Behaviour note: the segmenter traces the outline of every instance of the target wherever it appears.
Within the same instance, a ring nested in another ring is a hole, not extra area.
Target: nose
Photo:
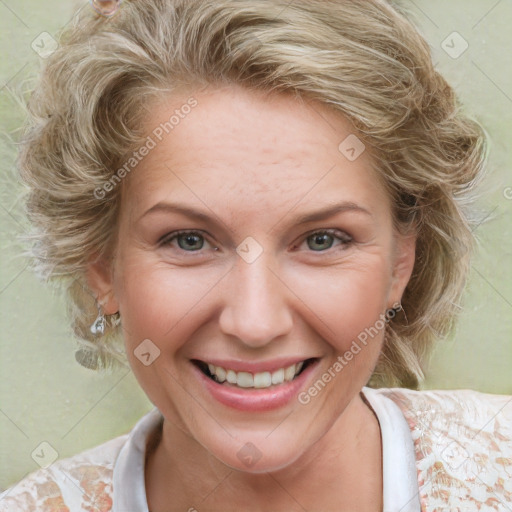
[[[278,272],[269,267],[269,262],[264,253],[255,261],[249,264],[240,257],[227,277],[229,284],[226,289],[226,300],[219,321],[221,331],[225,334],[235,337],[242,343],[252,348],[262,347],[279,337],[287,334],[292,330],[293,320],[289,300],[291,292],[280,278]]]

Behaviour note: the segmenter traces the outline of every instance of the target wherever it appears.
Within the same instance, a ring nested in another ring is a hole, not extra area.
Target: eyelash
[[[310,232],[304,235],[300,245],[314,235],[319,235],[326,234],[330,235],[341,242],[340,246],[341,250],[345,249],[352,244],[353,238],[346,233],[337,229],[330,228],[328,229],[323,229]],[[210,243],[206,237],[200,231],[194,230],[181,230],[179,231],[173,232],[166,235],[159,240],[158,245],[162,247],[169,246],[173,240],[177,239],[180,235],[193,234],[201,236],[206,241]],[[188,251],[178,248],[181,251],[185,253],[196,254],[199,256],[202,251],[201,250],[192,251]],[[332,247],[325,250],[317,251],[310,250],[313,253],[325,253],[331,251]],[[214,248],[215,252],[219,248]],[[294,244],[294,248],[298,247]]]
[[[340,241],[339,250],[343,250],[350,246],[353,242],[353,238],[347,233],[343,231],[336,229],[332,228],[328,228],[310,232],[304,235],[301,244],[314,235],[318,235],[327,234]],[[323,251],[315,251],[311,250],[310,252],[322,254],[336,249],[332,247]]]

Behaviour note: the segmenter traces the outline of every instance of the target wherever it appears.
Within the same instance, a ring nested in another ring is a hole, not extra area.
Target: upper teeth
[[[299,362],[286,368],[282,368],[273,372],[262,372],[253,374],[248,372],[236,372],[230,369],[226,369],[212,364],[207,364],[211,374],[216,377],[216,380],[221,383],[226,381],[231,384],[244,388],[266,388],[275,385],[281,384],[286,381],[291,381],[299,373],[303,366],[303,362]]]

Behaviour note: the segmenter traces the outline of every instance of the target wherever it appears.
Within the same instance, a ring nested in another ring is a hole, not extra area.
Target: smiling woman
[[[74,330],[84,343],[76,359],[86,367],[101,369],[127,359],[142,388],[155,407],[130,433],[32,474],[0,496],[0,510],[205,511],[309,510],[409,511],[469,508],[499,510],[512,501],[511,398],[468,392],[420,392],[421,362],[435,339],[451,331],[467,275],[473,239],[469,203],[485,162],[485,140],[480,126],[462,113],[450,87],[434,69],[426,42],[396,9],[383,0],[349,1],[127,0],[112,18],[85,16],[63,35],[60,47],[49,59],[30,103],[32,120],[22,144],[18,167],[30,190],[27,210],[36,229],[35,257],[42,274],[68,283]],[[474,461],[482,477],[474,478]]]

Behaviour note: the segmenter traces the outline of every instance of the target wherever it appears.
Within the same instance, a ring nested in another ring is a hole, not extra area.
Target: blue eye
[[[353,239],[347,234],[341,231],[334,229],[326,229],[314,232],[308,235],[304,241],[307,242],[308,248],[314,252],[324,252],[332,248],[337,240],[341,243],[337,244],[341,249],[349,245]],[[178,248],[184,251],[193,253],[202,251],[204,245],[209,243],[201,233],[197,231],[191,231],[183,230],[165,235],[159,242],[159,246],[175,246],[172,242],[177,241]],[[213,246],[214,251],[219,249]]]
[[[203,235],[196,231],[179,231],[165,236],[158,244],[163,246],[170,245],[175,240],[177,240],[179,248],[185,251],[190,252],[195,252],[200,251],[203,247],[206,240]]]
[[[341,246],[347,246],[352,242],[352,238],[344,232],[334,229],[328,229],[315,232],[309,235],[306,239],[308,243],[308,248],[316,252],[321,252],[332,248],[335,241],[338,240],[341,242]]]

